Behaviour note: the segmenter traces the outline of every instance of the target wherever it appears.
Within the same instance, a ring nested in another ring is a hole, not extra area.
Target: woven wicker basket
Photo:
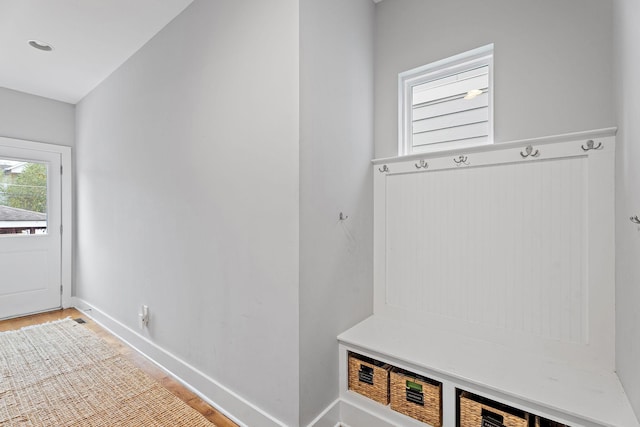
[[[568,426],[559,422],[554,421],[539,417],[536,417],[536,427],[568,427]]]
[[[391,373],[390,386],[390,393],[391,409],[418,420],[429,424],[434,427],[441,427],[442,423],[442,384],[438,382],[404,371],[398,368],[394,368]]]
[[[357,354],[349,352],[348,359],[348,385],[349,389],[356,392],[384,405],[389,404],[389,373],[391,366]]]
[[[494,402],[479,397],[467,392],[462,392],[459,403],[460,413],[460,427],[482,427],[486,426],[491,427],[495,426],[514,427],[528,427],[529,414],[523,412],[513,408]]]

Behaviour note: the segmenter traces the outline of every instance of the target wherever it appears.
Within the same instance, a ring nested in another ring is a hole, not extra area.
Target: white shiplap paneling
[[[574,157],[546,161],[446,170],[389,176],[387,184],[387,284],[387,303],[399,308],[452,317],[497,328],[509,329],[567,342],[584,343],[586,339],[583,312],[586,302],[584,261],[586,253],[584,228],[585,192],[585,157]]]
[[[593,132],[474,148],[375,161],[374,178],[374,313],[421,324],[425,327],[462,335],[531,353],[543,357],[606,370],[614,368],[614,295],[613,204],[614,138]],[[597,150],[585,150],[589,138],[596,139]]]

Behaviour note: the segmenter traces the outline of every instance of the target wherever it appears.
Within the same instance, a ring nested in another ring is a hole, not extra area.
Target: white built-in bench
[[[571,426],[639,427],[638,423],[615,371],[615,303],[614,186],[615,128],[445,152],[374,161],[374,315],[340,335],[341,398],[354,414],[360,411],[367,423],[352,422],[353,427],[367,424],[425,426],[347,389],[347,351],[352,351],[443,382],[443,427],[456,427],[456,389],[462,389]]]
[[[599,426],[634,427],[639,426],[616,373],[592,369],[582,369],[567,363],[542,359],[498,345],[448,332],[441,332],[422,325],[374,315],[340,335],[341,399],[396,426],[426,426],[420,423],[348,390],[346,366],[347,351],[353,351],[443,382],[443,427],[456,427],[456,387],[568,425],[590,427]]]

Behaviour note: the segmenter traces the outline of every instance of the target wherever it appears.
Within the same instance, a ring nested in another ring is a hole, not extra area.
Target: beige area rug
[[[49,426],[54,427],[130,427],[167,426],[210,427],[214,426],[199,413],[180,400],[110,347],[100,338],[88,329],[72,320],[68,319],[0,334],[0,426],[33,427]]]

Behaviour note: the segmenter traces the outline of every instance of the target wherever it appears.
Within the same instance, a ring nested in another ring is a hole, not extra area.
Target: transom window
[[[493,44],[480,48],[411,70],[399,74],[399,155],[403,155],[488,144],[493,142],[493,90],[492,86]]]

